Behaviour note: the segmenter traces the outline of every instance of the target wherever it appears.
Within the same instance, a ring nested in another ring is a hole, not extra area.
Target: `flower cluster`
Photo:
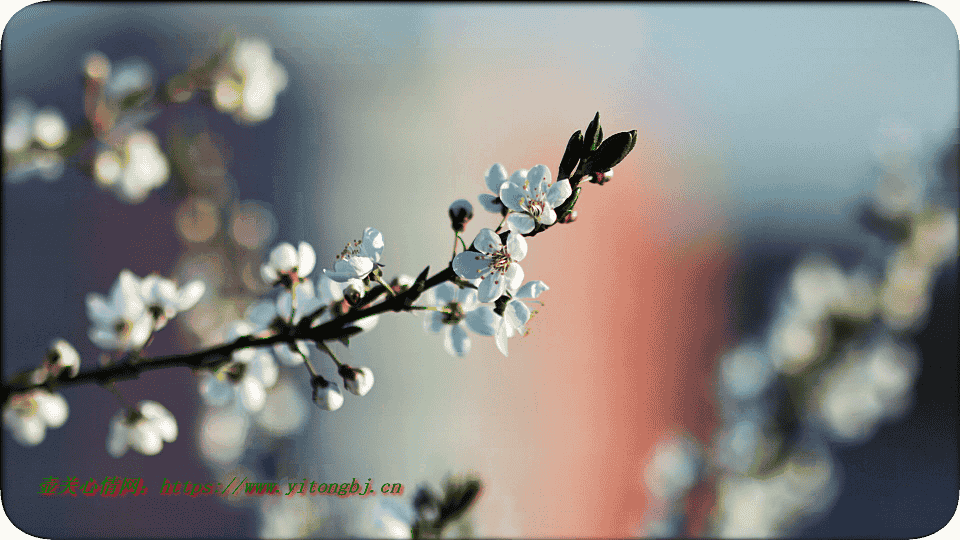
[[[169,178],[170,168],[167,158],[160,148],[156,135],[143,126],[157,116],[157,111],[146,106],[154,91],[154,72],[149,64],[138,58],[128,58],[113,65],[105,55],[99,52],[92,52],[85,58],[85,114],[91,130],[98,143],[91,167],[94,178],[101,187],[112,190],[120,199],[128,203],[137,204],[145,200],[151,191],[164,185]]]
[[[88,333],[90,340],[100,347],[108,350],[129,351],[143,348],[153,331],[161,329],[179,312],[192,308],[206,291],[202,281],[194,281],[179,289],[174,282],[154,274],[141,279],[125,268],[111,289],[109,299],[97,293],[90,293],[86,298],[87,313],[93,325]]]
[[[272,47],[261,38],[244,38],[236,40],[228,56],[230,60],[222,65],[219,72],[214,77],[212,89],[213,102],[218,110],[232,114],[239,123],[258,123],[270,118],[273,114],[277,95],[286,88],[288,78],[287,73],[283,66],[274,60]]]
[[[68,404],[61,394],[40,388],[11,396],[3,408],[3,418],[4,424],[18,442],[24,445],[33,446],[42,442],[46,434],[46,429],[60,427],[67,419],[69,412]],[[79,370],[80,358],[75,348],[63,339],[56,339],[51,343],[44,362],[37,368],[22,375],[32,384],[43,384],[65,372],[70,377],[76,376]]]
[[[7,119],[3,126],[4,176],[7,182],[20,182],[36,174],[46,181],[56,181],[62,174],[64,166],[62,157],[58,151],[68,139],[69,130],[61,114],[56,108],[46,107],[36,110],[30,102],[24,99],[18,99],[7,105],[5,109]]]

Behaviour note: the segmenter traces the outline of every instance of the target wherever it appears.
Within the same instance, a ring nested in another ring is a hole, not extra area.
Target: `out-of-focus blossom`
[[[511,212],[507,217],[506,224],[512,230],[522,234],[530,233],[537,225],[549,226],[556,222],[557,216],[554,209],[564,202],[573,193],[568,179],[553,183],[548,167],[541,165],[535,165],[529,172],[523,183],[518,185],[511,182],[507,182],[501,185],[500,194],[501,201]]]
[[[480,335],[490,336],[494,334],[500,318],[490,306],[481,306],[477,299],[478,295],[476,290],[471,288],[460,288],[448,281],[424,292],[425,305],[445,310],[445,312],[437,311],[425,311],[424,330],[435,333],[444,332],[444,348],[450,355],[463,357],[470,352],[471,344],[466,328]]]
[[[316,253],[310,244],[302,241],[296,249],[290,244],[285,242],[278,245],[271,251],[268,262],[261,266],[261,275],[268,284],[273,285],[287,279],[291,284],[308,276],[314,269],[316,261]]]
[[[150,192],[166,183],[170,172],[167,158],[160,149],[156,136],[149,131],[138,130],[129,134],[121,144],[114,148],[107,148],[99,152],[94,159],[93,171],[98,184],[115,192],[121,200],[133,204],[139,203],[146,199]]]
[[[312,536],[317,530],[322,521],[317,516],[319,510],[316,506],[314,497],[304,496],[282,496],[278,497],[260,497],[260,513],[261,517],[260,538],[303,538]],[[289,483],[279,483],[284,489]]]
[[[65,399],[58,393],[52,393],[43,389],[36,389],[25,393],[11,396],[3,408],[3,420],[6,427],[17,442],[27,446],[34,446],[42,442],[45,437],[47,428],[57,428],[63,425],[69,415],[69,408]]]
[[[247,411],[237,402],[234,407],[210,407],[205,409],[199,421],[198,441],[201,455],[207,460],[218,466],[225,467],[235,465],[243,454],[250,425],[250,420]]]
[[[644,472],[645,483],[650,492],[659,499],[669,501],[676,500],[683,496],[697,481],[702,468],[703,452],[698,442],[691,437],[685,435],[673,436],[658,443],[654,450],[654,453]]]
[[[243,123],[255,123],[263,121],[271,117],[275,108],[277,95],[286,88],[288,80],[287,72],[282,65],[275,61],[271,47],[266,41],[258,38],[237,39],[232,51],[230,64],[226,68],[213,82],[212,95],[215,107],[222,112],[232,113],[236,120]]]
[[[153,330],[154,322],[141,297],[141,280],[128,270],[124,269],[119,275],[118,279],[112,287],[109,300],[100,294],[94,293],[88,294],[86,299],[87,313],[93,324],[88,334],[92,342],[104,349],[126,351],[143,347]]]
[[[523,279],[523,271],[518,262],[524,258],[527,252],[527,244],[524,238],[515,232],[510,232],[505,246],[493,230],[485,228],[481,230],[472,245],[480,252],[470,251],[462,252],[455,257],[452,266],[457,275],[466,280],[480,279],[478,302],[491,302],[503,295],[507,288],[514,289],[518,288]]]
[[[181,288],[177,287],[175,282],[155,274],[150,274],[141,281],[140,288],[141,295],[146,308],[154,319],[154,328],[158,330],[164,327],[168,321],[174,317],[178,312],[187,310],[195,306],[205,292],[205,284],[199,280],[193,281]]]
[[[63,157],[56,151],[66,142],[69,135],[69,128],[59,111],[52,107],[45,107],[37,111],[31,103],[24,99],[17,99],[8,105],[5,110],[6,122],[3,127],[4,177],[9,182],[15,183],[36,175],[47,181],[57,180],[62,174],[64,169]]]
[[[107,442],[107,452],[118,459],[131,448],[144,455],[156,455],[161,451],[164,442],[172,442],[176,440],[178,433],[176,419],[165,407],[154,401],[141,401],[133,412],[122,408],[111,420]]]
[[[317,296],[313,281],[306,279],[296,287],[296,312],[293,312],[293,295],[290,290],[285,290],[277,299],[275,308],[277,313],[284,321],[295,325],[299,323],[304,316],[314,312],[324,305],[323,299]],[[279,361],[284,365],[293,366],[302,364],[309,355],[308,348],[309,342],[305,340],[296,340],[295,344],[297,352],[293,351],[288,343],[275,343],[274,351]],[[319,323],[315,322],[314,327]]]
[[[831,435],[842,442],[859,441],[871,436],[882,420],[902,414],[909,403],[910,391],[913,385],[918,367],[917,353],[904,345],[883,338],[861,349],[853,348],[847,350],[842,361],[826,373],[817,389],[815,399],[816,408]]]
[[[79,354],[75,348],[68,342],[62,339],[55,339],[51,344],[48,351],[47,358],[42,369],[52,376],[56,376],[63,370],[67,370],[72,378],[76,376],[79,370],[80,358]]]
[[[726,353],[719,361],[720,379],[724,391],[737,399],[746,400],[758,397],[772,382],[775,374],[771,361],[765,350],[758,344],[745,343]]]
[[[334,271],[323,270],[323,274],[333,280],[341,283],[364,278],[377,268],[383,266],[380,261],[384,247],[383,235],[376,229],[369,227],[364,230],[362,241],[352,241],[346,246],[341,254],[337,258]]]
[[[278,383],[268,390],[264,406],[262,410],[253,417],[260,428],[270,434],[277,437],[284,437],[302,431],[309,417],[310,410],[308,406],[307,398],[298,391],[296,385],[285,379],[281,379]]]
[[[263,408],[266,397],[266,389],[274,385],[278,378],[278,368],[271,354],[262,348],[246,348],[233,351],[231,362],[220,367],[216,373],[206,372],[200,374],[200,393],[205,402],[212,406],[222,406],[238,401],[248,412],[258,412]],[[253,325],[244,320],[231,324],[226,333],[227,341],[232,341],[241,336],[250,335],[255,329]]]

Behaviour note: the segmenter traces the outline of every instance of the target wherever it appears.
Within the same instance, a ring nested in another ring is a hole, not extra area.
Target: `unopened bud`
[[[339,374],[343,377],[345,389],[358,396],[363,396],[367,394],[373,386],[374,378],[371,370],[367,367],[355,368],[346,365],[342,365],[339,370]]]
[[[559,219],[559,223],[567,224],[572,223],[577,219],[578,215],[577,210],[572,210]]]
[[[607,170],[609,171],[596,173],[592,178],[590,178],[589,182],[601,185],[611,180],[613,176],[613,170]]]
[[[350,306],[356,306],[362,297],[363,292],[362,290],[362,286],[358,280],[352,280],[343,291],[344,298]]]
[[[313,398],[314,402],[322,409],[330,411],[334,411],[340,408],[343,403],[343,396],[338,386],[334,383],[326,380],[321,376],[317,376],[312,383],[314,387]]]
[[[464,199],[460,199],[453,202],[449,208],[449,214],[452,227],[455,232],[463,232],[465,225],[473,218],[473,209],[471,203]]]

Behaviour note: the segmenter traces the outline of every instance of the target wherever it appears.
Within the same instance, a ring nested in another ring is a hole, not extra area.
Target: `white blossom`
[[[337,384],[323,379],[320,379],[313,392],[313,401],[321,408],[330,411],[334,411],[338,409],[342,406],[344,398]]]
[[[258,412],[263,408],[266,397],[266,390],[277,382],[279,371],[272,355],[263,348],[245,348],[233,351],[230,362],[220,367],[215,373],[205,372],[200,375],[199,392],[205,402],[212,406],[221,407],[234,402],[240,403],[248,412]],[[256,329],[253,325],[245,321],[238,321],[229,326],[226,332],[229,342],[249,334]]]
[[[361,397],[367,394],[371,389],[374,383],[374,377],[371,369],[367,367],[353,368],[348,366],[344,366],[340,369],[340,373],[343,378],[345,388],[352,393]]]
[[[500,189],[500,198],[502,202],[511,212],[507,218],[506,224],[511,230],[524,234],[531,232],[539,224],[549,226],[556,222],[557,216],[554,209],[563,203],[572,194],[572,189],[567,179],[554,183],[547,167],[543,165],[537,165],[528,172],[527,177],[522,184],[516,184],[509,182],[502,185]]]
[[[363,279],[376,268],[383,266],[379,263],[384,246],[383,235],[377,230],[369,226],[364,231],[362,241],[354,241],[347,245],[337,258],[334,271],[323,270],[323,274],[333,280],[341,283],[356,279]]]
[[[543,281],[531,281],[518,288],[512,295],[505,305],[503,315],[498,322],[495,334],[495,343],[504,356],[508,356],[507,340],[515,334],[522,334],[525,330],[524,326],[529,320],[531,316],[531,309],[522,301],[536,299],[541,293],[550,289]]]
[[[487,211],[495,213],[501,213],[505,208],[499,198],[501,186],[508,181],[506,170],[500,163],[495,163],[489,170],[485,176],[485,181],[486,185],[493,195],[486,193],[477,196],[481,204]],[[522,172],[525,178],[526,171],[518,171],[514,174],[519,180],[519,176]]]
[[[3,412],[4,425],[8,428],[16,441],[23,445],[35,446],[44,440],[47,428],[57,428],[63,425],[68,416],[69,408],[65,399],[58,393],[51,393],[42,389],[35,389],[26,393],[12,396],[4,407]]]
[[[515,232],[510,232],[505,246],[493,230],[486,228],[481,230],[472,244],[480,252],[468,251],[462,252],[455,257],[452,266],[457,275],[468,280],[480,278],[478,302],[491,302],[502,296],[507,289],[516,289],[523,280],[523,271],[517,262],[525,257],[527,250],[526,240]]]
[[[288,81],[287,73],[283,66],[274,60],[272,48],[266,41],[258,38],[247,38],[237,40],[231,53],[230,61],[223,73],[214,80],[212,92],[215,107],[220,111],[232,113],[237,121],[245,123],[256,123],[268,119],[274,112],[276,101],[276,96],[285,89]]]
[[[111,419],[107,443],[107,450],[110,455],[117,458],[121,457],[131,448],[144,455],[156,455],[161,451],[164,442],[172,442],[176,440],[178,433],[176,419],[165,407],[154,401],[141,401],[136,407],[136,411],[132,412],[126,409],[122,409]]]
[[[112,189],[123,201],[133,204],[137,204],[145,200],[150,191],[166,183],[170,172],[168,160],[161,150],[155,135],[147,130],[135,130],[115,147],[103,149],[94,158],[94,175],[99,185]]]
[[[316,263],[316,253],[310,244],[306,242],[301,242],[296,250],[291,244],[285,242],[276,246],[270,253],[268,263],[261,266],[261,275],[267,284],[276,285],[284,276],[291,280],[297,280],[307,277],[313,270]]]
[[[182,288],[178,288],[175,282],[155,274],[150,274],[140,282],[140,293],[146,308],[155,320],[155,330],[163,328],[169,320],[173,318],[178,312],[187,310],[195,306],[206,290],[203,281],[195,280],[189,283]]]
[[[493,336],[500,319],[490,306],[484,306],[479,303],[477,290],[470,288],[460,288],[449,282],[444,282],[429,290],[424,295],[427,305],[442,309],[446,311],[426,311],[424,321],[425,330],[436,333],[444,332],[444,347],[449,354],[461,357],[467,356],[471,347],[471,341],[465,329],[467,328],[480,335]]]
[[[56,339],[50,344],[47,361],[44,370],[55,376],[61,371],[65,369],[69,371],[71,377],[75,377],[78,373],[80,361],[79,353],[71,344],[62,339]]]
[[[86,300],[87,313],[93,324],[88,334],[92,342],[104,349],[126,351],[141,348],[147,341],[153,329],[153,320],[146,308],[141,295],[141,280],[128,270],[124,268],[111,290],[109,300],[100,294],[94,293],[88,294]]]

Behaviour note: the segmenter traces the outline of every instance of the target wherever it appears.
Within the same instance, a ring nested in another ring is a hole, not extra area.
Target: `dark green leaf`
[[[481,490],[481,483],[475,479],[469,479],[462,483],[448,485],[447,492],[440,506],[438,521],[443,524],[457,519],[465,513],[475,501],[479,495]]]
[[[594,118],[588,126],[584,134],[583,149],[582,157],[586,157],[595,150],[596,150],[601,140],[599,112],[597,112]]]
[[[605,172],[611,169],[622,161],[635,146],[637,137],[637,132],[636,130],[629,132],[621,132],[614,135],[604,141],[596,151],[586,160],[585,167],[587,174],[592,174],[598,172]]]
[[[581,131],[577,130],[570,138],[567,145],[559,167],[557,180],[568,179],[575,169],[580,160],[583,144],[583,137]]]

